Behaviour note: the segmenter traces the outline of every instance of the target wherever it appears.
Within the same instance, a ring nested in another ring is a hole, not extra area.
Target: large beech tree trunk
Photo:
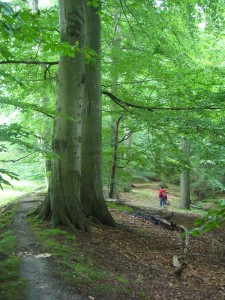
[[[51,165],[51,176],[46,200],[40,212],[42,219],[50,220],[54,226],[62,224],[68,226],[76,227],[82,230],[88,230],[88,223],[86,218],[81,209],[80,195],[81,175],[81,136],[82,108],[84,85],[85,79],[84,75],[85,69],[84,54],[81,52],[76,52],[74,58],[66,56],[61,56],[59,60],[59,65],[57,77],[57,89],[56,112],[53,137],[53,151],[55,155]],[[83,0],[59,0],[60,22],[60,30],[61,42],[68,42],[71,46],[78,42],[81,50],[84,46],[84,31],[83,4]]]
[[[101,89],[101,67],[100,63],[101,47],[101,42],[100,19],[98,12],[101,6],[95,7],[87,5],[87,1],[84,1],[85,25],[85,48],[88,48],[92,50],[97,54],[97,58],[90,63],[86,64],[85,83],[83,114],[82,141],[82,170],[81,193],[81,197],[83,210],[87,216],[92,216],[102,223],[109,225],[115,225],[115,222],[109,212],[103,196],[102,175],[102,112]]]

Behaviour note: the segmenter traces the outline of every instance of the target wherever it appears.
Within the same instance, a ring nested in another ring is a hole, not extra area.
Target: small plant
[[[140,291],[136,294],[142,299],[147,299],[147,296],[145,292],[144,291]]]
[[[116,278],[118,282],[122,283],[123,285],[127,286],[129,283],[128,279],[121,276],[117,276]]]
[[[199,219],[195,221],[195,225],[198,226],[189,232],[187,233],[190,234],[193,236],[198,236],[199,234],[207,232],[213,229],[221,227],[222,223],[224,223],[225,221],[225,200],[220,200],[215,203],[216,204],[216,208],[214,209],[210,209],[204,216]]]

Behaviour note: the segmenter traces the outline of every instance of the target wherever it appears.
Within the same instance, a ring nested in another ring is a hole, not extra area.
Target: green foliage
[[[119,136],[116,183],[122,187],[136,179],[142,180],[151,179],[178,181],[183,165],[180,146],[181,138],[185,136],[191,141],[191,154],[190,160],[193,182],[196,186],[214,191],[222,190],[225,182],[221,170],[224,165],[224,149],[225,137],[223,133],[224,87],[224,19],[224,1],[132,1],[103,3],[99,14],[102,19],[102,86],[104,90],[110,91],[123,101],[132,105],[116,105],[104,95],[103,108],[104,184],[108,186],[112,155],[112,128],[114,121],[123,115],[119,131]],[[57,5],[34,12],[29,9],[24,1],[14,1],[9,3],[0,2],[0,12],[1,16],[0,27],[1,36],[0,41],[1,71],[1,107],[5,115],[9,116],[9,124],[0,126],[1,141],[11,143],[0,146],[2,150],[8,150],[10,154],[3,152],[4,159],[14,160],[18,155],[25,156],[34,150],[36,154],[26,161],[23,168],[19,165],[8,166],[5,162],[1,169],[10,170],[21,175],[39,179],[43,178],[43,169],[38,161],[39,152],[51,159],[51,133],[55,108],[55,94],[56,86],[55,79],[56,67],[59,53],[73,57],[78,51],[84,51],[87,63],[93,62],[98,58],[92,49],[79,49],[79,43],[73,46],[59,41],[58,9]],[[132,133],[131,147],[128,151],[122,141],[124,137],[124,130]],[[46,62],[42,64],[9,64],[9,61],[32,62]],[[214,164],[213,168],[208,164],[203,167],[203,158],[209,158]],[[89,6],[99,7],[100,0],[88,1]],[[10,113],[16,110],[17,114],[15,120],[10,120]],[[151,110],[135,108],[135,104],[141,107],[153,108]],[[210,173],[211,178],[206,178],[205,173]],[[47,64],[46,60],[56,64]]]
[[[211,209],[202,217],[195,222],[195,225],[198,226],[189,232],[188,234],[190,234],[194,236],[198,236],[198,235],[209,231],[222,226],[222,225],[225,221],[225,200],[220,200],[215,203],[216,204],[216,208],[215,209]]]
[[[11,179],[15,180],[19,180],[18,175],[13,172],[11,172],[5,169],[0,168],[0,188],[3,189],[3,184],[6,185],[12,186],[8,180],[4,179],[5,178],[1,175],[6,175]]]

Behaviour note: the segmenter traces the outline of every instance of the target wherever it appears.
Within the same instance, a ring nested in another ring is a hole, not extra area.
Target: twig
[[[141,264],[146,267],[157,271],[161,271],[159,269],[148,264],[144,262],[138,257],[134,254],[128,251],[125,252],[132,256],[136,258],[138,260],[133,259],[124,253],[120,252],[120,254],[121,254],[130,260],[131,260],[139,264]]]

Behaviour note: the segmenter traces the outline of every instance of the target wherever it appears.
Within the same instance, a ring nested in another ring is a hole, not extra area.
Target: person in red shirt
[[[166,205],[167,197],[167,193],[163,186],[161,186],[159,192],[158,191],[159,195],[160,203],[160,207],[164,207]]]

